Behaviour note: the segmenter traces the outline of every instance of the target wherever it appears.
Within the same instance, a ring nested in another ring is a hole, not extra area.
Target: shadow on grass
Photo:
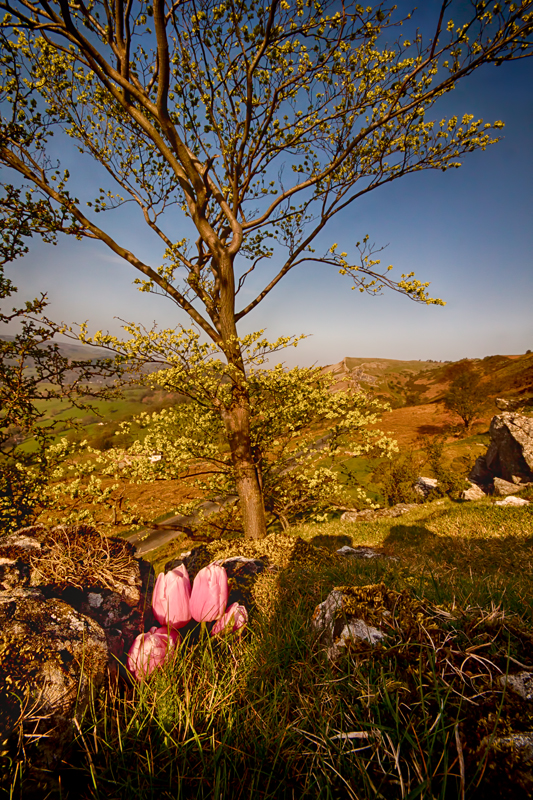
[[[345,534],[331,535],[325,534],[321,534],[313,537],[309,540],[312,545],[319,547],[323,547],[333,552],[334,552],[344,546],[352,546],[352,537]]]

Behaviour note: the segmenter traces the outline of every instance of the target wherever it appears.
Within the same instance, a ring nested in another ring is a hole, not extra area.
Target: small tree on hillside
[[[455,377],[444,397],[444,404],[446,409],[458,415],[462,420],[466,431],[468,432],[473,421],[487,404],[486,390],[481,384],[481,377],[475,370],[470,367],[465,367],[463,371]]]
[[[485,124],[469,115],[436,121],[426,117],[437,100],[480,66],[528,56],[533,25],[533,1],[466,4],[444,0],[435,10],[433,31],[425,44],[419,31],[403,39],[394,8],[313,0],[161,0],[130,2],[119,0],[0,0],[6,14],[0,25],[3,48],[0,87],[7,109],[0,128],[0,161],[29,188],[26,193],[7,183],[2,204],[11,225],[29,224],[31,232],[52,243],[58,233],[99,240],[138,271],[141,290],[164,294],[189,316],[217,348],[226,364],[232,402],[217,407],[230,449],[247,537],[262,537],[266,530],[260,475],[252,445],[250,396],[238,326],[293,268],[316,262],[352,277],[353,288],[378,294],[386,286],[425,303],[439,303],[411,273],[394,282],[363,239],[359,261],[353,261],[334,244],[317,254],[315,242],[332,218],[370,191],[418,170],[455,168],[461,155],[495,143],[492,132],[504,123]],[[68,189],[69,173],[49,158],[48,139],[59,129],[107,171],[111,181],[96,197],[76,198]],[[127,202],[136,202],[147,226],[160,238],[164,263],[155,269],[98,223],[101,213]],[[247,296],[239,295],[248,278],[272,258],[276,266],[266,268],[262,287]],[[184,215],[176,230],[175,211]]]
[[[323,374],[319,368],[263,369],[264,355],[277,347],[256,335],[248,336],[243,348],[251,410],[250,439],[265,504],[267,526],[277,522],[285,529],[300,518],[316,518],[335,508],[353,502],[336,467],[340,460],[372,451],[386,456],[395,450],[395,444],[375,426],[386,406],[360,392],[330,390],[335,377]],[[132,423],[140,433],[128,451],[111,450],[98,456],[101,463],[108,462],[103,471],[117,479],[126,472],[129,480],[142,482],[186,478],[193,488],[192,496],[216,501],[238,493],[231,453],[221,415],[216,408],[231,403],[232,387],[227,378],[226,364],[214,357],[216,348],[200,342],[196,332],[184,330],[178,338],[174,331],[161,331],[157,337],[139,328],[127,327],[132,336],[128,344],[115,344],[112,337],[104,337],[104,343],[111,341],[127,359],[129,353],[135,351],[140,380],[145,384],[173,392],[177,386],[188,400],[156,413],[146,413]],[[157,372],[148,373],[140,368],[143,361],[165,367]],[[364,501],[367,497],[356,487],[350,487]],[[132,425],[124,422],[122,428],[126,433]]]

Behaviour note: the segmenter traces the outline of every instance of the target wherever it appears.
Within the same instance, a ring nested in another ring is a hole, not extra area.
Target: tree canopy
[[[480,67],[530,55],[533,1],[466,4],[447,0],[435,7],[434,27],[426,41],[417,29],[404,37],[395,7],[339,4],[334,0],[239,0],[157,0],[150,2],[59,0],[0,0],[5,15],[1,23],[1,90],[6,109],[0,126],[0,161],[16,176],[13,183],[5,183],[2,201],[4,239],[17,255],[22,238],[35,235],[54,243],[58,234],[99,240],[138,270],[140,290],[161,293],[175,302],[217,347],[226,361],[232,392],[218,408],[232,455],[246,533],[250,536],[265,535],[265,520],[258,469],[250,435],[250,398],[238,325],[293,268],[316,262],[351,277],[353,288],[378,294],[385,286],[424,303],[440,303],[411,272],[394,281],[365,238],[317,252],[318,239],[332,218],[370,191],[416,171],[457,167],[461,156],[495,142],[503,122],[485,123],[470,116],[441,118],[430,116],[437,100]],[[59,130],[106,170],[110,183],[95,197],[75,198],[68,189],[69,172],[49,158],[50,137]],[[102,213],[128,202],[136,203],[147,226],[160,237],[163,259],[159,267],[148,264],[100,223]],[[263,287],[251,298],[242,291],[250,275],[264,269]],[[357,262],[346,254],[359,251]],[[176,210],[184,221],[176,225]]]

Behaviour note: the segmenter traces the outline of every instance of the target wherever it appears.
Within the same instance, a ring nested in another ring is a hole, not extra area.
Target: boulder
[[[33,778],[57,767],[74,733],[74,719],[82,716],[93,695],[104,683],[107,672],[109,656],[105,633],[99,624],[58,598],[46,598],[40,589],[26,586],[0,593],[0,704],[3,712],[0,718],[0,737],[13,751],[19,741],[24,750],[31,744],[31,766]]]
[[[486,497],[486,494],[481,487],[477,484],[469,481],[470,487],[462,492],[461,499],[465,500],[472,501],[480,500]]]
[[[433,478],[425,477],[422,476],[417,479],[414,489],[417,493],[424,497],[428,497],[432,490],[438,486],[438,480]]]
[[[514,507],[518,507],[530,505],[530,501],[524,498],[520,498],[512,495],[510,495],[503,500],[494,502],[496,506],[507,507],[509,506]]]
[[[505,412],[500,415],[493,417],[490,426],[491,441],[485,457],[486,465],[492,476],[500,477],[509,482],[515,482],[513,478],[518,479],[523,483],[533,481],[533,419],[513,412]]]
[[[119,661],[136,636],[152,624],[151,597],[155,577],[151,565],[135,557],[133,546],[123,540],[105,537],[89,526],[58,526],[53,528],[37,525],[0,537],[0,706],[3,712],[0,724],[0,741],[6,742],[13,760],[22,758],[28,763],[25,772],[45,795],[40,776],[48,776],[53,783],[53,770],[60,762],[71,740],[76,724],[91,698],[106,681],[109,673],[126,670]]]
[[[494,494],[503,497],[516,494],[516,493],[520,492],[523,486],[514,482],[510,482],[498,477],[494,477],[493,481],[494,489]]]
[[[475,484],[478,485],[486,486],[492,482],[493,476],[487,465],[486,456],[481,454],[476,460],[468,476],[468,479]]]

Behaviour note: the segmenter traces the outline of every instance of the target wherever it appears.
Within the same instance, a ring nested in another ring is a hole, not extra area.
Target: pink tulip
[[[189,577],[185,566],[181,565],[165,574],[161,573],[157,578],[152,597],[152,607],[154,615],[161,625],[167,625],[177,629],[186,625],[191,619],[189,604],[191,590]]]
[[[228,596],[228,581],[226,572],[223,567],[215,564],[210,564],[199,571],[194,580],[190,600],[190,613],[197,622],[207,622],[215,620],[222,616],[226,607]]]
[[[146,633],[138,635],[129,650],[127,658],[127,667],[137,679],[141,680],[152,673],[154,669],[162,664],[170,655],[174,649],[179,638],[179,632],[162,627],[158,628],[154,626]]]
[[[245,607],[235,602],[229,607],[221,618],[217,620],[211,630],[211,635],[226,634],[234,633],[245,626],[248,621],[248,614]]]

